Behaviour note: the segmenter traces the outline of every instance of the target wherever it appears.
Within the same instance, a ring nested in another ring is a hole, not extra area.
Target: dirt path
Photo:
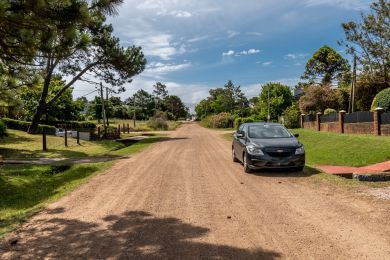
[[[3,242],[0,248],[0,259],[24,258],[97,259],[140,259],[356,259],[390,259],[390,223],[389,202],[383,201],[376,202],[347,193],[336,193],[330,188],[317,188],[306,183],[305,178],[296,175],[270,174],[262,173],[249,175],[244,173],[241,166],[230,161],[230,143],[219,137],[220,133],[204,129],[195,124],[186,124],[171,135],[171,139],[162,142],[129,159],[120,161],[108,172],[95,178],[68,196],[53,204],[44,212],[34,217],[10,237],[18,237],[18,243],[13,246]]]

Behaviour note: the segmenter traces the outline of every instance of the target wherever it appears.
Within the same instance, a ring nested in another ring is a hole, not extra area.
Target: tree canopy
[[[18,74],[17,82],[9,87],[20,85],[31,85],[37,77],[43,78],[43,86],[37,106],[29,132],[34,133],[43,113],[78,80],[83,80],[86,73],[92,74],[96,78],[122,90],[125,82],[131,82],[131,78],[144,70],[146,61],[140,47],[133,46],[126,48],[121,47],[119,39],[112,35],[113,29],[111,25],[105,24],[106,16],[114,13],[121,0],[96,0],[60,1],[56,0],[40,1],[20,1],[4,2],[0,7],[0,18],[2,29],[0,33],[0,63],[2,72],[12,79]],[[56,75],[69,78],[69,81],[49,99],[48,95],[49,86]],[[16,22],[17,26],[12,27]]]
[[[331,84],[333,80],[342,81],[344,75],[350,71],[350,67],[347,60],[343,58],[340,54],[330,47],[326,45],[315,52],[312,56],[307,62],[305,71],[302,78],[308,80],[312,83],[321,83],[325,85]]]

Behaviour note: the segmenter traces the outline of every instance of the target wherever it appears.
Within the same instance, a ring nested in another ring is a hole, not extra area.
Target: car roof
[[[244,123],[243,125],[253,126],[260,125],[272,125],[283,126],[283,125],[279,123],[267,122],[253,122],[249,123]]]

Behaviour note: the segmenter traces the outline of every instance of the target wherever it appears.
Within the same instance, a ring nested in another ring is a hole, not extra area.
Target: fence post
[[[64,134],[65,145],[67,148],[68,144],[67,140],[68,142],[67,137],[67,129],[65,129],[65,136]]]
[[[377,107],[374,112],[374,134],[378,136],[382,135],[381,134],[381,113],[383,112],[383,108]]]
[[[339,127],[340,133],[342,133],[343,135],[344,131],[344,113],[345,115],[346,111],[342,110],[340,111],[339,112]]]
[[[304,120],[305,114],[301,114],[300,121],[301,127],[303,130],[304,126]]]
[[[119,123],[118,128],[117,130],[119,135],[120,135],[121,131],[121,127]]]
[[[130,131],[130,126],[128,122],[127,124],[127,132],[129,135]]]
[[[4,163],[4,159],[2,155],[0,155],[0,165],[3,165]]]
[[[123,122],[122,127],[122,132],[125,133],[126,127],[125,129],[125,124]]]
[[[99,125],[97,129],[98,140],[100,140],[100,136],[101,132],[100,127]]]
[[[322,113],[320,112],[319,111],[316,115],[317,130],[317,131],[321,131],[321,117]]]
[[[47,151],[47,147],[46,136],[46,131],[44,127],[42,129],[42,147],[43,151]]]
[[[80,145],[80,135],[78,130],[77,133],[77,144]]]

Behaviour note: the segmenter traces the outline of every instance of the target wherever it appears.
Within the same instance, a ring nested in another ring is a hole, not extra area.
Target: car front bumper
[[[299,155],[293,155],[286,157],[272,157],[266,154],[261,156],[248,154],[247,157],[247,161],[250,168],[254,170],[259,169],[288,169],[304,167],[305,165],[305,154]]]

